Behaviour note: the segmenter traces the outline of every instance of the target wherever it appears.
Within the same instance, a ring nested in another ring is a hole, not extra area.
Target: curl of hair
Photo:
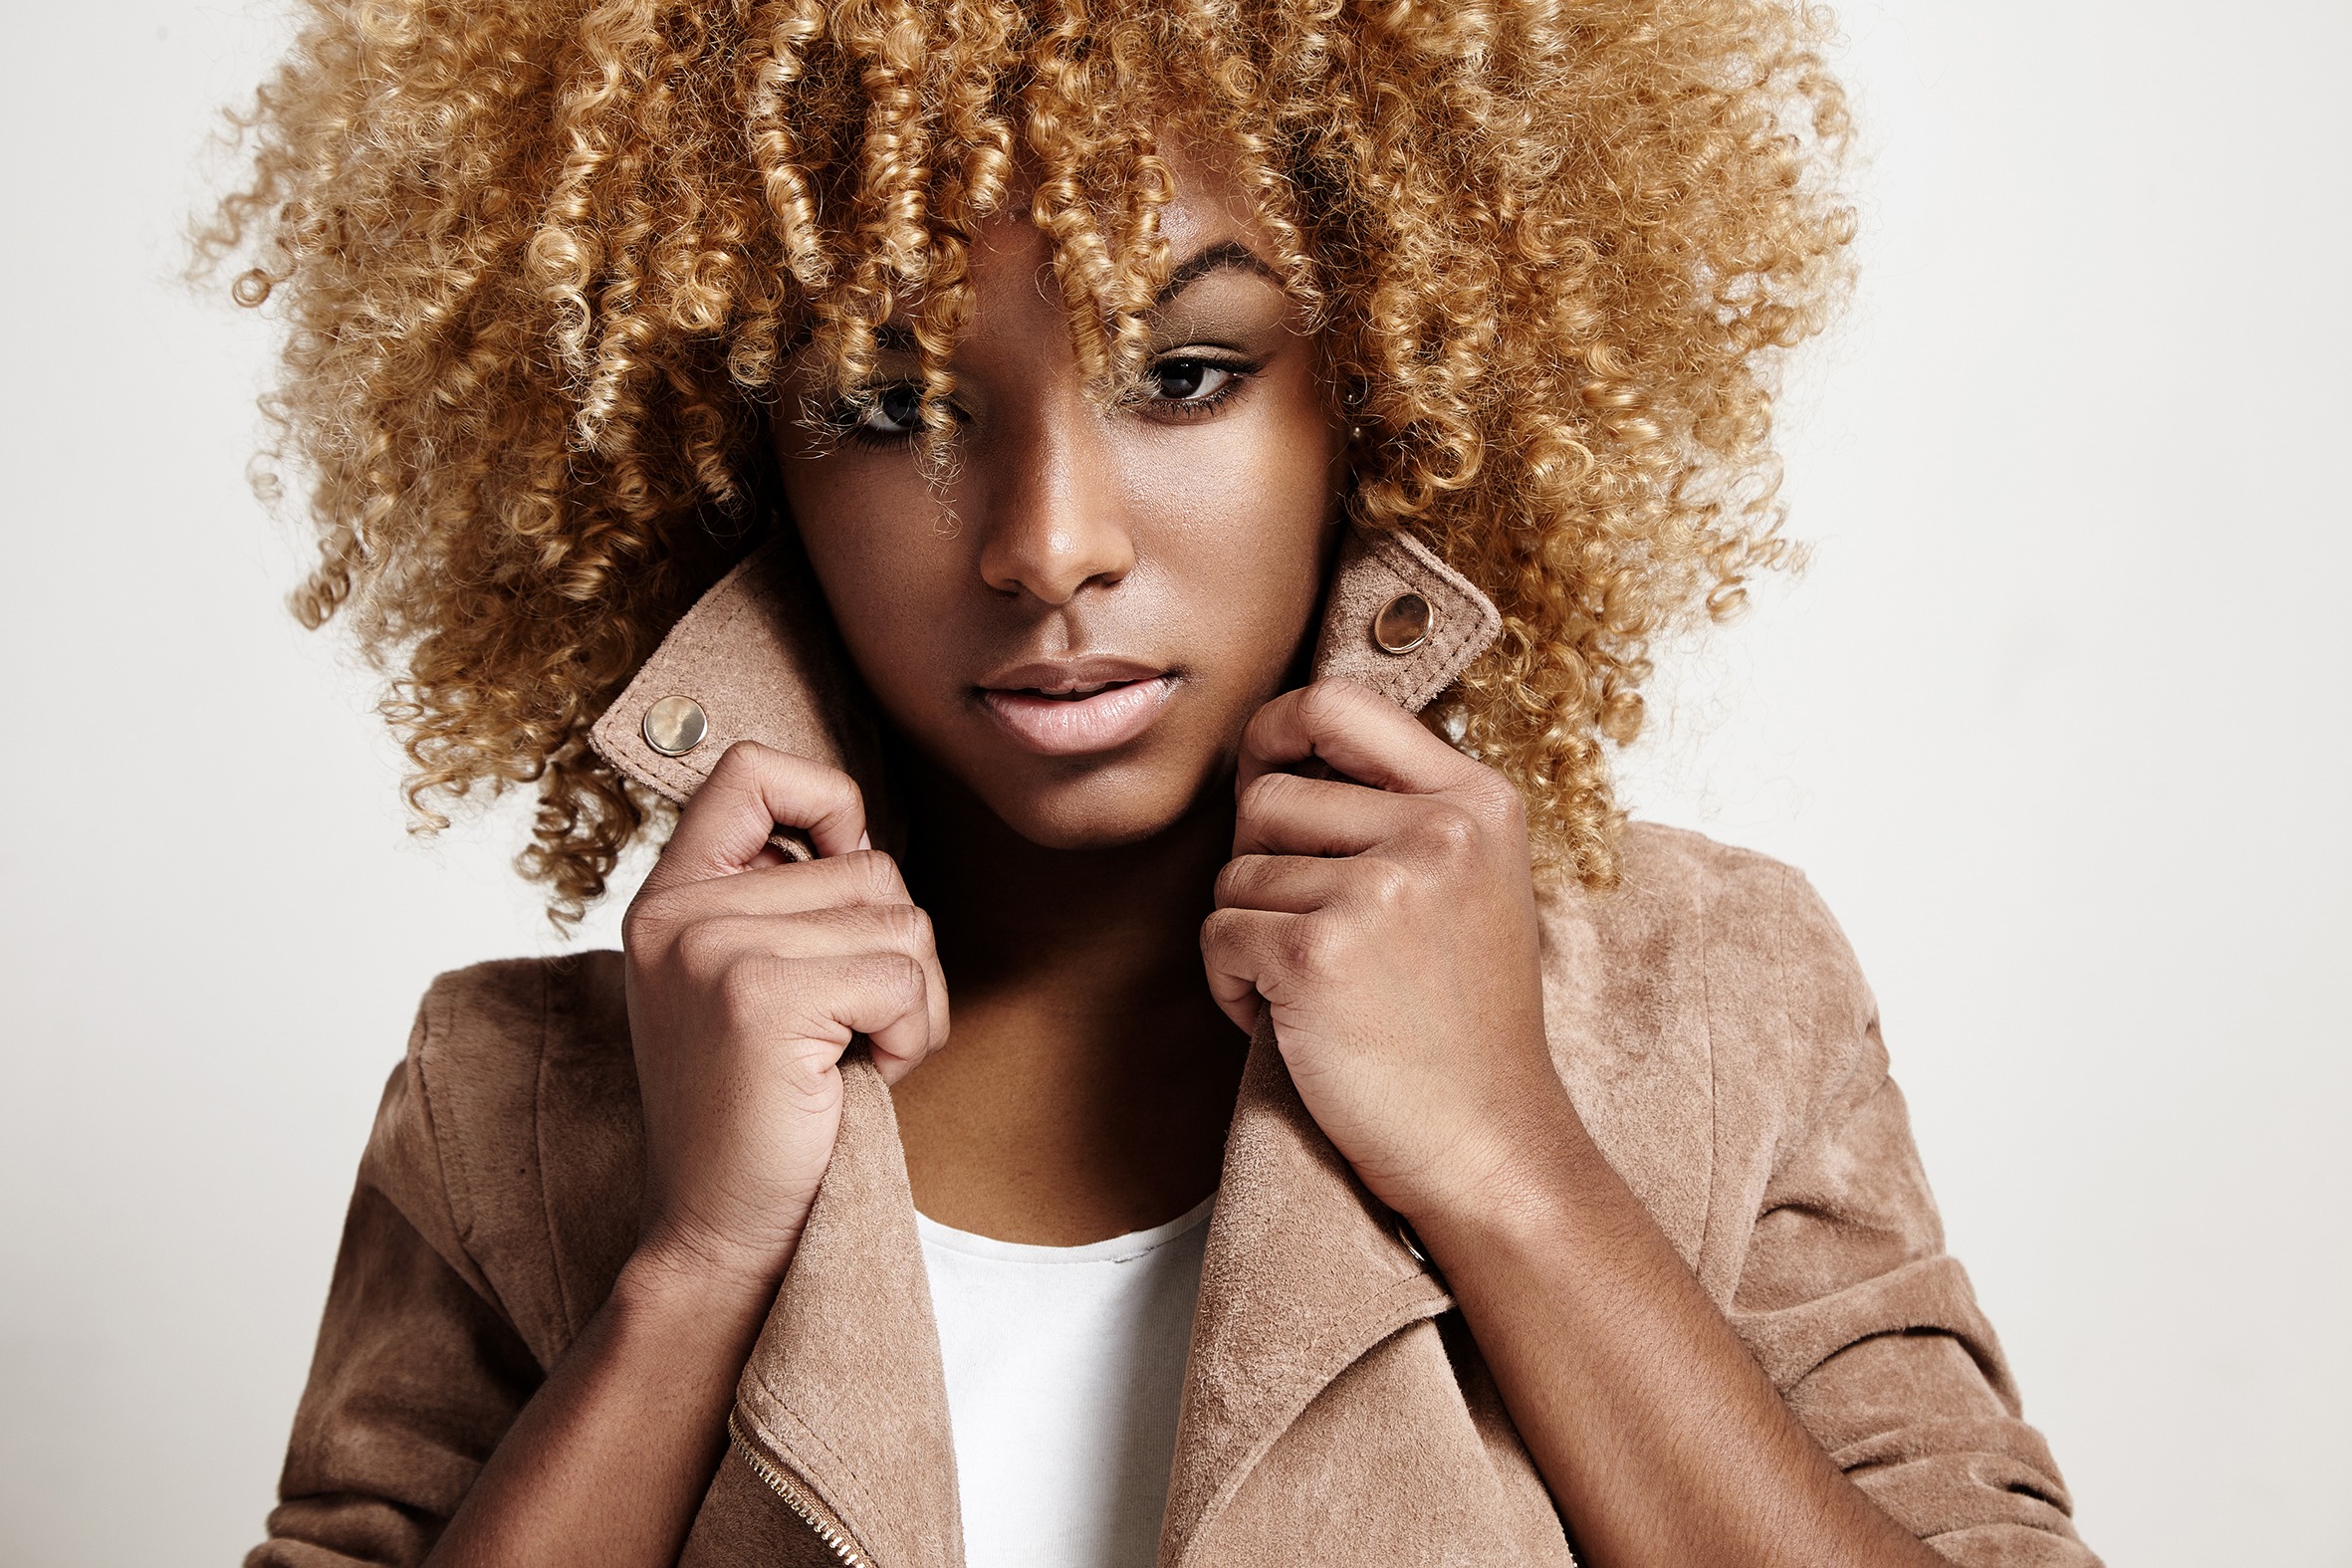
[[[1750,574],[1783,560],[1770,433],[1777,356],[1820,328],[1843,288],[1852,220],[1837,191],[1845,103],[1818,56],[1829,20],[1799,0],[303,0],[296,39],[238,125],[251,171],[198,232],[200,265],[242,258],[232,296],[283,315],[273,462],[301,471],[322,554],[292,607],[310,625],[343,612],[392,684],[384,708],[412,759],[409,799],[426,820],[469,791],[535,784],[541,804],[522,870],[548,883],[558,918],[577,917],[657,805],[593,757],[586,732],[683,607],[746,546],[771,490],[766,438],[787,347],[806,341],[853,395],[894,311],[911,319],[933,445],[948,439],[949,355],[970,315],[967,246],[1027,162],[1080,362],[1108,379],[1134,367],[1167,260],[1157,216],[1174,192],[1158,148],[1174,135],[1219,151],[1256,208],[1277,270],[1322,332],[1364,437],[1350,511],[1366,527],[1414,530],[1496,598],[1506,631],[1445,701],[1449,733],[1522,785],[1540,853],[1594,887],[1613,882],[1618,824],[1604,745],[1633,739],[1652,638],[1686,614],[1730,612]]]

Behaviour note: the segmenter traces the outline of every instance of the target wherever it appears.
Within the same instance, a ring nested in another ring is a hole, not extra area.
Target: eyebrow
[[[1193,283],[1213,273],[1229,270],[1253,273],[1280,287],[1281,281],[1274,269],[1246,245],[1238,241],[1226,241],[1203,250],[1180,264],[1172,271],[1166,284],[1158,291],[1153,303],[1155,309],[1166,305]]]
[[[1173,269],[1166,284],[1155,295],[1152,309],[1162,308],[1195,282],[1220,271],[1240,271],[1258,275],[1281,288],[1282,280],[1268,263],[1240,241],[1226,241],[1202,250]],[[875,329],[876,346],[885,352],[914,353],[918,348],[911,327],[895,320]]]

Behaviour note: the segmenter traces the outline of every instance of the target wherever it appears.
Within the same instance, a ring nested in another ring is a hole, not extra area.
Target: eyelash
[[[1212,417],[1230,403],[1263,368],[1263,361],[1203,353],[1183,353],[1157,358],[1143,378],[1147,383],[1156,375],[1184,366],[1197,366],[1206,371],[1221,372],[1228,378],[1212,392],[1183,399],[1160,399],[1136,395],[1126,400],[1129,406],[1151,409],[1153,417],[1190,421]],[[913,385],[902,381],[871,389],[871,400],[862,406],[846,400],[837,403],[826,413],[826,422],[843,438],[862,446],[882,448],[898,446],[913,439],[917,430],[885,431],[870,429],[865,421],[890,393]]]
[[[1145,378],[1180,366],[1197,366],[1203,370],[1223,373],[1228,378],[1215,391],[1189,398],[1162,400],[1136,397],[1136,405],[1152,408],[1159,416],[1187,420],[1210,417],[1232,400],[1264,368],[1261,361],[1199,353],[1187,353],[1163,357],[1155,361]]]

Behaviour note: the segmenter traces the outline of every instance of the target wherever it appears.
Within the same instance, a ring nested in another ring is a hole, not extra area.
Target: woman
[[[215,238],[261,237],[242,297],[281,299],[292,323],[281,407],[326,540],[304,614],[353,607],[371,647],[406,663],[391,710],[418,768],[415,797],[536,779],[544,804],[527,865],[576,913],[649,819],[679,809],[614,955],[480,966],[435,984],[369,1142],[263,1563],[1424,1563],[1770,1564],[2090,1562],[1932,1211],[1861,982],[1830,919],[1794,874],[1753,855],[1618,820],[1600,744],[1634,733],[1645,635],[1771,560],[1768,356],[1817,325],[1849,223],[1822,179],[1842,122],[1803,20],[1771,5],[1514,6],[611,3],[319,8],[256,116],[258,175]]]

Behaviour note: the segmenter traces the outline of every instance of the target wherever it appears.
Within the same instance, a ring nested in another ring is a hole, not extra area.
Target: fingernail
[[[870,833],[862,831],[857,846],[860,851],[870,850],[872,846],[870,837]]]

